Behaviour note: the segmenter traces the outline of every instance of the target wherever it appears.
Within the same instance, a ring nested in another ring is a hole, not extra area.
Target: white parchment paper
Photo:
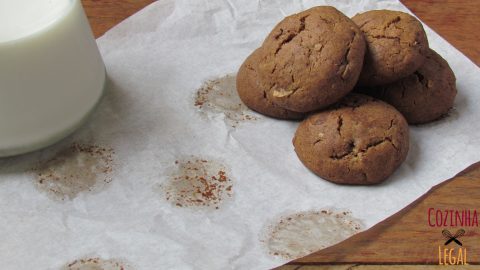
[[[448,60],[457,77],[458,94],[454,109],[447,118],[427,125],[411,127],[411,146],[407,161],[382,185],[363,187],[341,186],[321,180],[306,169],[296,157],[291,141],[298,123],[271,119],[248,111],[257,119],[232,125],[221,112],[202,112],[194,104],[197,91],[205,81],[235,73],[247,55],[257,48],[274,25],[285,16],[316,5],[333,5],[349,16],[371,9],[390,9],[408,11],[397,1],[306,1],[162,0],[152,4],[114,28],[97,41],[109,74],[109,84],[102,102],[87,124],[64,141],[41,152],[0,160],[0,269],[60,269],[76,259],[89,257],[116,258],[129,264],[132,269],[265,269],[284,264],[288,259],[270,254],[262,240],[266,228],[281,216],[308,210],[337,209],[350,211],[352,216],[361,221],[366,229],[396,212],[437,184],[480,159],[480,90],[479,68],[425,25],[430,45]],[[73,144],[105,146],[112,155],[111,168],[103,182],[60,199],[43,187],[33,167],[51,159]],[[169,182],[171,169],[179,159],[190,156],[216,160],[225,167],[232,184],[232,193],[217,205],[218,209],[199,207],[180,207],[167,200],[162,186]]]

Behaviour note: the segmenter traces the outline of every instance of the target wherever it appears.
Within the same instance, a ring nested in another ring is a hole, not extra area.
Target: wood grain
[[[461,51],[475,63],[480,66],[480,47],[478,44],[478,37],[480,34],[480,1],[476,0],[401,0],[401,2],[420,18],[425,23]],[[154,1],[152,0],[82,0],[86,12],[92,27],[95,37],[99,37],[115,25],[144,7]]]
[[[447,266],[431,265],[372,265],[347,264],[345,265],[287,265],[274,269],[277,270],[439,270],[437,269],[446,270],[478,270],[479,266],[475,265],[455,266],[451,265]]]
[[[440,1],[436,0],[400,0],[406,6],[425,23],[443,37],[450,43],[465,54],[468,57],[478,66],[480,65],[480,47],[478,44],[478,37],[480,34],[480,0],[444,0]]]
[[[95,37],[97,38],[103,35],[103,34],[114,26],[143,8],[153,2],[153,0],[81,0],[82,3],[90,23]]]

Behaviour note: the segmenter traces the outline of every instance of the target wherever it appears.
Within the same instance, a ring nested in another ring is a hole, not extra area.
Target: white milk
[[[0,42],[3,42],[17,39],[22,37],[27,36],[40,30],[55,22],[60,17],[65,14],[66,9],[72,6],[75,1],[67,0],[0,0]]]
[[[0,157],[32,151],[56,142],[69,134],[83,122],[98,102],[103,92],[105,80],[105,68],[89,25],[79,0],[0,0]]]

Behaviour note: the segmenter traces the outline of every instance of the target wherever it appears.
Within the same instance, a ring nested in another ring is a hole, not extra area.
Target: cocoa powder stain
[[[81,259],[75,260],[67,264],[60,269],[63,270],[133,270],[133,268],[126,263],[121,261],[117,259],[109,259],[107,260],[99,258],[85,258]]]
[[[160,187],[165,196],[166,200],[178,207],[198,207],[218,209],[222,203],[233,195],[233,182],[230,176],[227,167],[216,161],[193,156],[180,160],[174,162],[175,165],[166,184],[161,185]]]
[[[219,114],[223,114],[225,118],[225,122],[232,127],[238,126],[241,122],[254,121],[258,119],[248,108],[247,106],[243,104],[238,95],[236,89],[236,76],[232,74],[228,75],[204,82],[201,87],[197,90],[194,102],[194,106],[198,108],[200,113],[205,116],[214,116]]]
[[[266,236],[262,241],[266,246],[270,255],[277,256],[290,260],[298,258],[327,247],[337,243],[361,231],[363,227],[360,221],[351,216],[351,213],[347,211],[337,212],[329,210],[323,210],[319,211],[301,212],[282,217],[274,225],[268,226]]]
[[[40,162],[33,170],[35,174],[35,185],[40,191],[45,192],[54,199],[63,200],[70,200],[74,198],[82,192],[98,191],[112,181],[111,175],[113,170],[114,149],[94,145],[83,145],[74,143],[68,148],[62,151],[51,159],[44,162]]]

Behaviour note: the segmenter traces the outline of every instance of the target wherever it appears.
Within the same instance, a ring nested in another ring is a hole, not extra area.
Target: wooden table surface
[[[381,266],[377,264],[386,263],[426,263],[433,264],[438,263],[434,255],[430,256],[429,245],[431,241],[433,253],[436,248],[434,244],[439,234],[439,229],[433,230],[416,225],[420,219],[425,219],[426,207],[436,207],[440,209],[457,208],[477,208],[480,204],[480,164],[476,164],[475,168],[450,181],[443,183],[402,211],[371,229],[335,246],[320,251],[278,269],[287,270],[300,269],[304,270],[331,269],[386,269],[430,269],[434,266]],[[480,0],[400,0],[404,4],[424,22],[467,56],[476,64],[480,66],[480,52],[477,38],[480,34]],[[94,33],[97,38],[123,20],[154,1],[150,0],[82,0],[85,9]],[[480,253],[480,241],[479,237],[470,239],[470,250]],[[480,266],[453,267],[442,266],[443,269],[476,269]],[[418,244],[405,238],[410,239],[412,235],[416,238],[424,240],[420,243],[421,249],[417,248]],[[473,230],[468,231],[469,236],[480,236],[479,230]],[[470,254],[470,258],[478,263],[480,254]],[[333,266],[324,264],[333,261],[345,264]],[[358,265],[358,263],[375,265]]]
[[[480,64],[480,46],[478,42],[478,38],[480,34],[480,0],[401,0],[401,2],[420,18],[424,22],[462,52],[479,66]],[[152,0],[82,0],[86,12],[96,37],[101,36],[108,30],[123,20],[154,1]]]
[[[304,266],[323,264],[334,262],[343,266],[349,265],[351,269],[357,270],[358,265],[387,264],[412,264],[416,266],[426,264],[439,267],[447,267],[439,264],[439,248],[441,252],[442,264],[444,260],[444,250],[454,248],[456,253],[460,247],[456,244],[445,245],[446,240],[442,233],[445,228],[453,235],[460,229],[465,229],[465,234],[459,240],[467,254],[467,261],[470,266],[455,266],[455,270],[464,269],[480,269],[480,229],[474,220],[479,220],[473,217],[473,209],[479,210],[480,200],[480,162],[469,167],[452,178],[434,187],[428,192],[400,211],[369,229],[354,236],[340,243],[291,262],[290,265],[277,268],[276,270],[285,270],[300,269],[292,266],[298,266],[305,270]],[[460,211],[471,210],[469,222],[464,221],[462,225],[450,226],[451,221],[444,210]],[[316,265],[317,270],[325,269]],[[440,212],[443,218],[439,218],[438,211]]]

